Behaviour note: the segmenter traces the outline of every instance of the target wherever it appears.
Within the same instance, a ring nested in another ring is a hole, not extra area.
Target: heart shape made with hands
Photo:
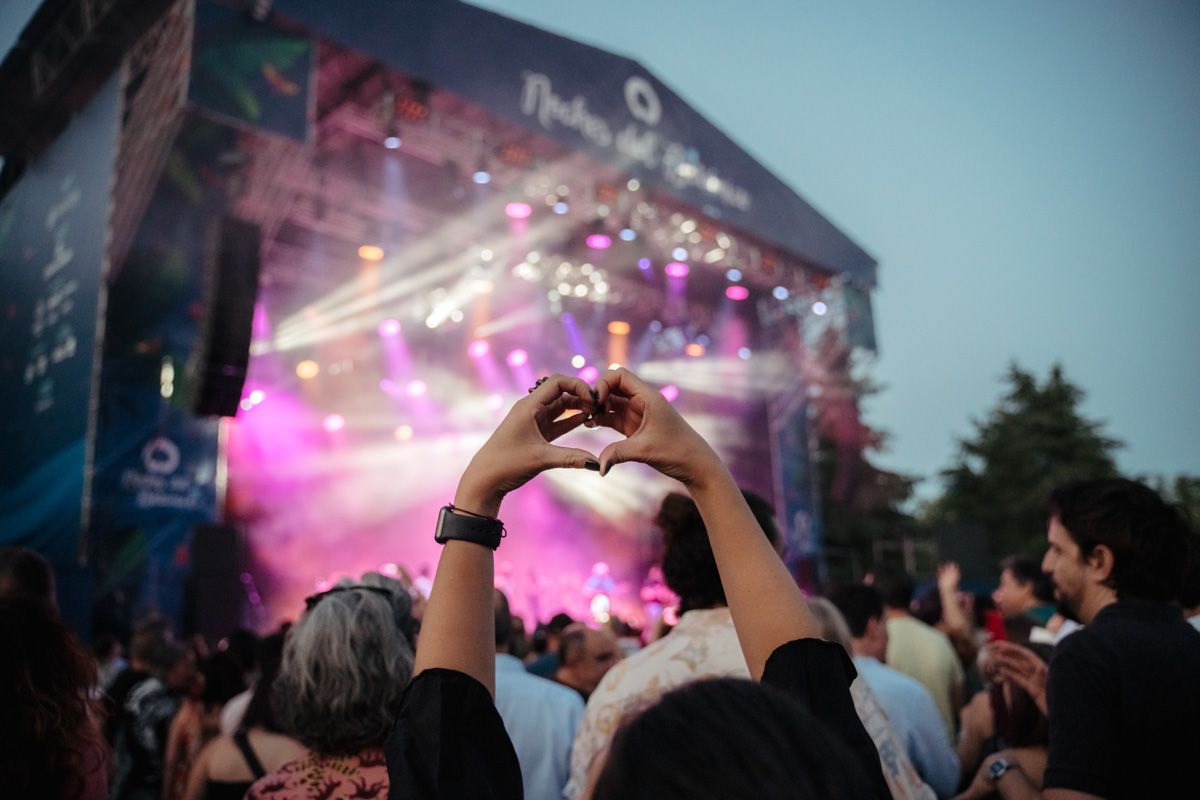
[[[539,381],[526,397],[517,402],[468,467],[463,477],[468,488],[486,496],[488,504],[521,486],[541,471],[553,468],[584,468],[606,474],[613,465],[629,461],[644,462],[663,474],[689,484],[699,460],[706,462],[715,454],[656,389],[622,368],[604,374],[594,388],[578,378],[555,374]],[[623,437],[605,446],[598,457],[584,449],[552,444],[560,437],[581,426],[611,428]]]

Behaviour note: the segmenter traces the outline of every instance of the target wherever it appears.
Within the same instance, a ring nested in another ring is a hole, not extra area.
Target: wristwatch
[[[459,513],[451,506],[447,505],[440,509],[434,540],[440,545],[454,539],[468,541],[485,546],[492,550],[496,550],[505,534],[504,524],[498,519],[480,516],[471,516]]]
[[[988,779],[993,785],[1010,769],[1016,766],[1013,762],[1005,758],[1001,757],[992,762],[988,769]]]

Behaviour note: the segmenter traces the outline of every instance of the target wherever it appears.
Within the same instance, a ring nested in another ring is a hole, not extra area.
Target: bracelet
[[[498,518],[491,517],[463,509],[452,504],[451,502],[444,506],[452,512],[481,519],[499,521]]]

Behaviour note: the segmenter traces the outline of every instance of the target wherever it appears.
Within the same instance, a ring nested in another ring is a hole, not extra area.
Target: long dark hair
[[[37,600],[0,597],[0,661],[0,706],[6,717],[0,727],[0,786],[17,797],[63,798],[81,796],[86,785],[85,769],[105,769],[94,706],[88,692],[96,683],[96,665],[64,625]]]
[[[699,797],[750,798],[757,800],[803,800],[874,796],[855,758],[838,737],[789,694],[770,686],[737,679],[701,680],[665,694],[660,702],[624,723],[614,735],[608,759],[596,783],[593,800],[670,800]]]

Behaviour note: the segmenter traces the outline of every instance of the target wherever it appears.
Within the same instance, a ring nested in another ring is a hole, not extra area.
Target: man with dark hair
[[[1026,615],[1040,626],[1045,627],[1055,612],[1053,585],[1036,560],[1027,556],[1015,555],[1002,560],[999,585],[992,595],[996,607],[1005,618],[1010,619]]]
[[[496,656],[496,681],[495,704],[516,751],[522,775],[525,797],[529,800],[560,797],[569,776],[571,748],[584,710],[584,704],[578,693],[554,682],[528,673],[519,660],[509,653],[512,635],[513,619],[507,598],[500,590],[494,590],[494,601]]]
[[[552,679],[560,664],[558,653],[560,645],[562,632],[575,622],[568,614],[560,612],[554,615],[542,630],[545,637],[545,651],[525,667],[529,672],[540,677]]]
[[[1049,720],[1048,758],[1043,781],[1043,795],[1051,800],[1099,798],[1170,798],[1195,796],[1196,778],[1189,772],[1200,746],[1200,634],[1185,622],[1176,600],[1179,596],[1189,531],[1177,512],[1148,487],[1122,478],[1076,482],[1059,487],[1051,497],[1044,571],[1052,577],[1059,606],[1086,626],[1056,646],[1044,688]],[[1038,798],[1037,786],[1002,752],[984,761],[974,783],[1008,798]],[[1037,691],[1032,669],[1023,679]]]
[[[156,638],[156,632],[142,631],[141,635],[147,637],[147,648],[154,658],[153,674],[130,688],[119,712],[116,740],[113,749],[114,772],[110,797],[114,800],[159,800],[163,791],[164,766],[169,728],[182,702],[183,693],[191,683],[196,667],[194,654],[176,642]],[[132,655],[140,654],[142,643],[135,637]]]
[[[915,617],[910,610],[914,589],[913,579],[902,569],[888,566],[876,570],[874,584],[884,603],[887,635],[886,664],[916,680],[925,687],[933,698],[949,737],[954,739],[957,711],[962,705],[964,673],[960,659],[946,635]]]
[[[615,635],[608,629],[594,629],[577,622],[565,630],[562,636],[559,651],[560,664],[554,676],[556,682],[574,689],[586,701],[608,671],[620,658],[622,653],[617,644]]]
[[[858,584],[835,588],[828,597],[843,615],[851,635],[852,656],[859,675],[875,693],[904,745],[905,749],[921,777],[941,798],[953,795],[959,783],[960,765],[958,756],[950,741],[937,708],[927,689],[917,681],[884,664],[888,638],[882,599],[875,587]]]

